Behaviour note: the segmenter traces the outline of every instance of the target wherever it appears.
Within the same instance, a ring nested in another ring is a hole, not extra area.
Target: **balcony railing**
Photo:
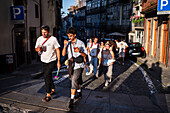
[[[137,27],[144,27],[144,22],[138,22],[140,23],[135,23],[134,26]]]
[[[138,5],[139,1],[137,0],[135,0],[135,5]]]
[[[145,12],[151,9],[153,9],[157,8],[157,4],[158,0],[144,0],[142,3],[142,12]]]
[[[87,23],[86,26],[87,27],[92,27],[92,24],[91,23]]]

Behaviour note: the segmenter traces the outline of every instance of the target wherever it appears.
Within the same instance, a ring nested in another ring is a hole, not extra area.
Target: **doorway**
[[[15,32],[15,43],[16,57],[16,62],[17,64],[16,63],[17,67],[18,67],[25,63],[25,33],[23,32]]]
[[[30,36],[30,45],[31,59],[33,60],[37,58],[37,54],[35,50],[35,46],[37,37],[36,32],[36,28],[30,28],[30,34],[29,32]]]

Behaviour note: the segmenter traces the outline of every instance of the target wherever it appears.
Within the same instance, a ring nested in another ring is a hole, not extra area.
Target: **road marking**
[[[117,88],[121,86],[126,79],[131,75],[131,71],[130,73],[127,71],[131,70],[133,73],[134,68],[133,70],[133,66],[129,67],[129,69],[125,71],[115,78],[114,79],[112,82],[112,83],[116,83],[117,84],[113,85],[112,90],[113,92],[116,91]],[[135,68],[137,68],[136,66]],[[134,64],[133,63],[133,65],[134,65]]]
[[[67,72],[69,70],[66,69],[64,70],[60,70],[59,73],[62,72]],[[57,73],[57,71],[53,71],[52,74]]]
[[[1,78],[0,80],[4,80],[14,78],[17,76],[9,76],[11,77]]]
[[[53,77],[54,83],[55,84],[57,84],[63,81],[69,77],[69,74],[67,74],[61,78],[58,80],[57,80],[54,78]],[[67,72],[69,70],[66,69],[64,70],[60,70],[59,73],[62,72]],[[57,71],[53,71],[52,74],[58,73],[57,72]]]
[[[63,81],[69,77],[69,74],[68,74],[64,76],[58,80],[54,81],[54,84],[57,84]],[[53,80],[55,80],[54,78]]]
[[[31,76],[42,74],[42,72],[39,72],[31,74]]]
[[[153,94],[157,92],[156,88],[152,81],[147,73],[141,66],[134,62],[130,60],[130,62],[134,63],[140,70],[144,76],[146,82],[149,88],[150,92],[150,94]]]

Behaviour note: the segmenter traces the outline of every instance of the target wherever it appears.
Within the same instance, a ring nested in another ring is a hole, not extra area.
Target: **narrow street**
[[[41,98],[43,98],[45,94],[45,85],[41,71],[41,67],[40,63],[36,63],[32,65],[24,67],[19,72],[19,70],[13,73],[8,76],[1,76],[0,86],[2,86],[0,90],[1,92],[1,102],[9,103],[14,102],[9,107],[5,107],[1,108],[2,112],[13,110],[24,111],[27,107],[24,106],[29,106],[29,110],[36,111],[36,113],[39,108],[39,112],[48,113],[58,112],[64,113],[69,111],[70,113],[74,112],[78,112],[89,113],[89,112],[96,113],[96,109],[98,113],[105,113],[109,112],[120,113],[124,112],[129,113],[135,112],[149,113],[147,112],[161,113],[163,112],[168,113],[167,109],[165,104],[158,106],[154,105],[150,97],[151,93],[151,89],[139,67],[129,60],[126,60],[125,65],[123,66],[117,63],[114,64],[115,70],[113,80],[108,87],[105,87],[104,84],[105,83],[103,75],[96,79],[92,79],[93,75],[87,76],[84,70],[83,77],[83,98],[80,100],[76,100],[74,109],[69,110],[67,107],[70,95],[70,91],[71,83],[70,79],[68,78],[67,69],[61,69],[59,75],[60,79],[54,81],[55,85],[56,94],[52,97],[52,101],[45,103],[41,102]],[[154,87],[157,88],[154,90],[157,97],[161,96],[161,99],[166,98],[162,95],[164,95],[158,87]],[[156,101],[161,101],[157,98]],[[17,104],[22,103],[22,106]],[[88,110],[86,107],[84,106],[88,106]],[[36,76],[33,74],[37,74]],[[9,101],[7,102],[5,100]]]

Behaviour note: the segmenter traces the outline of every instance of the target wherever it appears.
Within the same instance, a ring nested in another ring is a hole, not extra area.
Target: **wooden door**
[[[149,45],[150,37],[150,33],[151,27],[150,29],[151,20],[148,20],[148,25],[147,29],[148,29],[147,42],[147,53],[149,56]]]

